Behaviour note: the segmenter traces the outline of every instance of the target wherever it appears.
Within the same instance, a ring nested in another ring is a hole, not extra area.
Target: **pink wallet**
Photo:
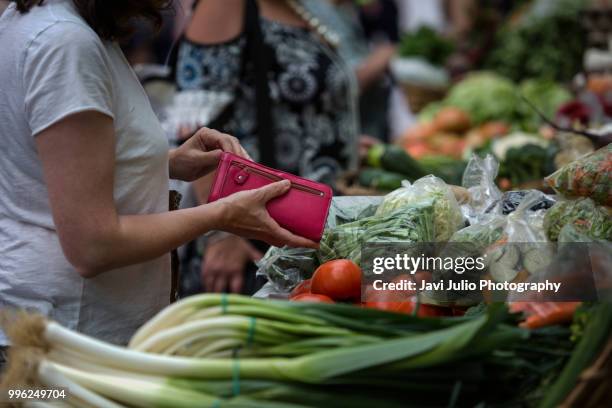
[[[208,201],[209,203],[241,191],[256,189],[281,180],[286,179],[291,181],[291,189],[284,195],[273,199],[267,203],[267,209],[270,215],[279,225],[295,234],[319,242],[322,236],[333,194],[329,186],[264,166],[230,153],[224,153],[219,163]]]

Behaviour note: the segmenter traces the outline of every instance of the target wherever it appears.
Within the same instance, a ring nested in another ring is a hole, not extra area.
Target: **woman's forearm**
[[[356,76],[361,90],[367,89],[370,85],[381,78],[388,68],[390,62],[396,51],[396,48],[392,45],[383,45],[373,51],[360,65],[356,70]]]
[[[312,241],[295,236],[282,228],[271,219],[266,209],[266,202],[287,192],[290,183],[274,183],[257,190],[238,193],[217,202],[189,209],[150,215],[121,215],[114,198],[115,172],[115,140],[113,120],[104,114],[90,111],[71,115],[36,135],[36,148],[42,164],[53,219],[64,255],[82,276],[90,277],[109,270],[154,259],[191,240],[211,230],[223,230],[266,241],[274,245],[286,245],[310,247],[315,246]],[[208,137],[197,139],[205,144],[210,141],[215,142],[214,147],[228,151],[238,152],[242,149],[239,145],[232,150],[231,146],[238,142],[233,138],[224,137],[216,132],[205,132]],[[195,149],[195,153],[186,155],[196,159],[188,162],[196,162],[200,152]],[[214,167],[216,160],[210,160],[210,167]]]
[[[77,242],[66,243],[64,250],[69,260],[83,277],[92,277],[109,270],[147,261],[161,256],[209,231],[219,228],[222,215],[218,204],[214,203],[208,205],[170,212],[147,215],[130,215],[117,217],[116,222],[109,225],[105,228],[94,231],[88,236],[84,236]]]

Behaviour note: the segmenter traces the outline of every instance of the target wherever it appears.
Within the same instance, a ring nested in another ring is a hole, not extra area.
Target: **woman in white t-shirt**
[[[119,3],[97,0],[19,0],[11,3],[0,16],[0,241],[0,308],[15,307],[36,310],[71,328],[116,343],[125,343],[138,327],[168,303],[170,295],[169,251],[211,230],[222,230],[266,241],[274,245],[315,246],[311,241],[295,236],[278,226],[268,215],[264,204],[272,198],[284,194],[289,187],[288,182],[280,182],[258,190],[236,194],[218,202],[185,210],[168,212],[168,177],[191,181],[215,169],[222,150],[246,155],[236,138],[204,128],[180,148],[169,151],[165,137],[141,87],[115,41],[125,34],[129,20],[135,17],[158,18],[160,9],[168,5],[166,0],[127,0]],[[0,331],[0,346],[8,344]]]

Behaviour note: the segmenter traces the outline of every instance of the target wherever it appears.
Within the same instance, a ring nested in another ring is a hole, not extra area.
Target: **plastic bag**
[[[390,213],[382,215],[377,214],[373,216],[362,218],[350,223],[340,225],[325,232],[321,241],[318,253],[319,261],[323,263],[335,259],[350,259],[359,265],[361,261],[361,251],[364,243],[375,243],[386,242],[390,243],[407,242],[434,242],[434,207],[432,202],[418,203],[408,206],[403,206]]]
[[[521,190],[519,191],[509,191],[504,193],[502,197],[502,214],[507,215],[515,211],[527,195],[536,190]],[[547,195],[543,195],[542,200],[535,203],[530,209],[531,211],[544,210],[551,208],[557,201],[552,197]]]
[[[568,198],[585,197],[590,197],[596,202],[603,205],[612,206],[612,143],[565,166],[546,178],[546,182],[560,194]]]
[[[270,284],[276,290],[276,294],[286,293],[302,281],[311,277],[314,271],[319,265],[319,259],[316,250],[303,248],[275,247],[270,247],[264,256],[258,263],[257,276],[263,276],[267,278]],[[325,230],[329,230],[344,224],[353,222],[364,217],[372,216],[381,202],[383,197],[333,197],[327,219]]]
[[[258,268],[257,275],[266,277],[271,284],[280,292],[288,292],[299,283],[304,280],[310,278],[315,270],[319,265],[316,250],[304,248],[275,247],[271,247],[257,264]]]
[[[483,158],[473,155],[468,163],[463,176],[462,186],[468,190],[470,197],[470,201],[462,206],[461,210],[465,218],[472,224],[478,224],[483,218],[490,218],[485,214],[501,214],[501,204],[502,194],[495,182],[499,169],[499,164],[495,158],[490,154]]]
[[[225,92],[217,92],[202,90],[185,90],[175,93],[172,102],[165,109],[163,114],[162,127],[167,135],[177,135],[181,128],[193,129],[197,129],[208,124],[222,112],[231,102],[233,98],[232,94]]]
[[[406,181],[403,187],[388,194],[376,211],[376,216],[385,216],[390,214],[398,209],[413,206],[432,206],[434,215],[435,241],[440,242],[446,242],[464,223],[460,207],[451,188],[442,180],[434,176],[430,175],[417,180],[412,184]]]
[[[548,301],[561,302],[573,301],[590,302],[608,302],[612,301],[612,254],[612,243],[605,240],[596,240],[589,236],[585,225],[577,224],[566,224],[560,231],[555,253],[552,257],[551,261],[540,273],[529,276],[525,281],[532,284],[536,283],[551,282],[557,283],[560,288],[556,291],[542,291],[510,292],[507,300],[518,302],[531,301],[544,302]]]
[[[563,227],[569,224],[578,226],[583,234],[595,239],[602,239],[612,241],[612,210],[607,207],[597,205],[594,201],[589,198],[583,198],[575,200],[560,201],[548,210],[544,219],[544,228],[548,237],[552,241],[557,241]]]
[[[379,196],[342,196],[340,197],[334,197],[331,204],[326,223],[326,229],[333,228],[339,225],[352,222],[362,218],[368,217],[374,215],[377,209],[383,200],[383,197]]]
[[[468,258],[484,257],[486,269],[471,268],[459,275],[452,269],[440,269],[433,271],[434,281],[450,281],[457,282],[462,280],[477,283],[482,279],[489,279],[495,282],[509,282],[522,281],[532,274],[536,274],[548,265],[553,255],[543,227],[544,210],[531,211],[532,207],[543,199],[545,195],[541,192],[534,190],[526,195],[515,211],[509,215],[490,214],[481,217],[479,222],[456,232],[442,250],[439,256],[444,259],[449,258]],[[427,292],[427,297],[438,304],[470,305],[483,301],[483,294],[478,290],[440,290]]]
[[[487,258],[488,274],[491,279],[496,282],[507,282],[524,281],[530,275],[538,275],[550,262],[553,255],[552,248],[549,244],[543,226],[545,211],[541,210],[531,211],[532,207],[543,199],[545,195],[541,192],[534,190],[528,194],[517,208],[517,210],[506,217],[506,224],[500,240],[485,250],[485,254]]]

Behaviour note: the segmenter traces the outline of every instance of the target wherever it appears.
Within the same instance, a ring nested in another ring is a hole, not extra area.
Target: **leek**
[[[428,399],[439,405],[447,404],[454,389],[457,398],[478,401],[475,395],[486,378],[479,363],[455,375],[448,367],[464,367],[457,360],[488,358],[494,350],[525,340],[526,330],[505,326],[508,315],[504,305],[492,305],[487,312],[470,318],[435,320],[339,305],[300,304],[284,302],[269,302],[237,296],[202,295],[179,302],[165,309],[139,330],[127,348],[109,344],[69,330],[52,321],[36,326],[41,345],[22,345],[42,348],[30,357],[38,363],[39,381],[49,373],[53,374],[47,381],[62,380],[72,390],[80,390],[69,403],[82,406],[223,407],[283,408],[330,407],[344,408],[373,406],[378,395],[380,408],[418,406]]]

